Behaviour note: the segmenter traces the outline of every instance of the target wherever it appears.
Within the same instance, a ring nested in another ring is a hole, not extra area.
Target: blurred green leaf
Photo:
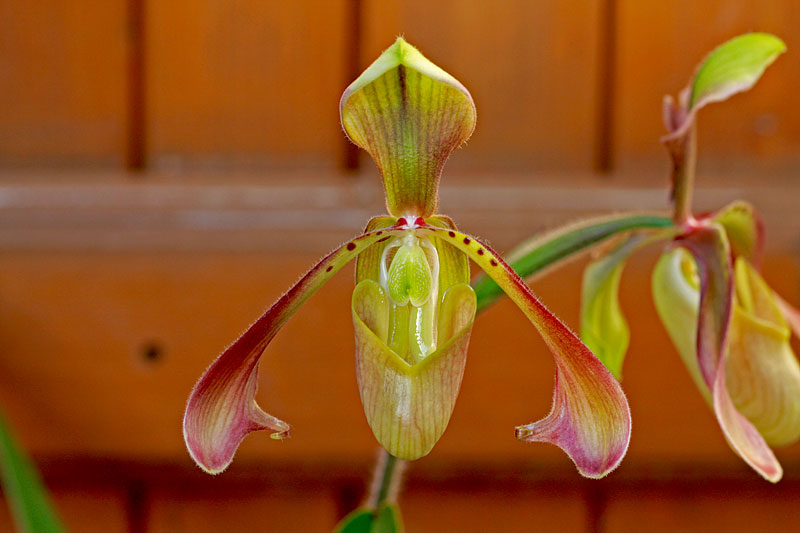
[[[689,109],[699,108],[709,103],[725,100],[732,95],[750,89],[758,80],[769,65],[782,53],[786,50],[786,46],[782,40],[770,34],[764,33],[748,33],[734,38],[722,44],[708,55],[697,70],[691,88]]]
[[[404,531],[399,510],[396,505],[388,504],[382,506],[379,511],[366,508],[359,508],[347,515],[334,529],[334,533],[401,533]]]
[[[52,507],[46,490],[34,465],[17,443],[0,414],[0,476],[2,480],[2,487],[15,522],[19,531],[26,533],[59,533],[65,531]]]
[[[359,508],[349,514],[343,518],[334,530],[334,533],[371,533],[374,515],[372,509]]]
[[[403,533],[403,528],[399,510],[396,505],[389,504],[383,506],[378,512],[371,533]]]
[[[672,227],[671,218],[656,214],[648,214],[638,213],[591,218],[541,236],[537,236],[523,243],[512,251],[506,259],[512,268],[523,278],[528,278],[563,261],[569,260],[581,252],[585,252],[609,238],[624,232],[639,229],[655,229]],[[479,311],[487,307],[504,294],[497,284],[483,274],[473,280],[472,285],[476,293]]]

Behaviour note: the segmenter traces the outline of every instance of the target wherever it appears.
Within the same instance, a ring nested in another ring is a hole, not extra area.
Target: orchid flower
[[[753,265],[759,265],[764,231],[754,207],[739,201],[713,213],[694,216],[690,207],[696,156],[696,115],[700,108],[752,87],[766,69],[786,48],[781,40],[771,35],[755,33],[736,37],[713,51],[701,64],[689,86],[681,92],[677,105],[670,97],[665,98],[664,119],[668,133],[662,140],[671,154],[674,209],[673,227],[629,233],[615,249],[593,262],[585,270],[582,300],[582,339],[618,378],[630,336],[616,296],[624,262],[632,252],[656,240],[669,242],[652,275],[653,295],[659,316],[700,391],[711,406],[731,448],[764,478],[776,483],[783,472],[769,445],[786,445],[800,439],[800,366],[789,345],[790,328],[800,335],[796,311],[773,292]]]
[[[255,400],[259,360],[275,334],[318,289],[351,260],[356,259],[356,285],[350,302],[355,332],[355,363],[359,391],[368,423],[381,446],[398,459],[414,460],[428,454],[445,431],[457,398],[466,361],[466,352],[477,305],[475,292],[468,283],[470,258],[513,300],[537,329],[556,360],[556,379],[552,410],[544,419],[515,429],[518,439],[530,442],[549,442],[562,448],[586,477],[601,477],[619,465],[630,439],[630,415],[627,401],[616,379],[571,330],[555,317],[493,249],[475,237],[459,232],[450,218],[437,213],[439,177],[447,157],[471,136],[476,122],[476,108],[466,88],[400,37],[345,90],[340,102],[341,122],[348,137],[372,156],[382,176],[388,214],[370,219],[365,230],[324,257],[210,365],[191,392],[182,426],[188,451],[203,471],[219,473],[229,465],[239,444],[251,432],[268,429],[277,440],[289,436],[290,425],[262,410]]]

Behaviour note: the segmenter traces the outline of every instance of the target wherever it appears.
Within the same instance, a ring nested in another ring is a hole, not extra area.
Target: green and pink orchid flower
[[[476,124],[476,109],[468,90],[400,37],[345,90],[340,102],[341,122],[348,137],[372,156],[382,176],[388,214],[370,219],[364,232],[335,249],[312,268],[211,364],[194,388],[188,401],[182,429],[190,455],[205,472],[219,473],[229,465],[241,441],[253,431],[269,430],[275,440],[289,436],[291,426],[261,409],[256,400],[259,361],[271,340],[296,311],[327,281],[349,262],[356,258],[356,285],[350,303],[355,332],[355,361],[357,381],[367,421],[380,445],[397,458],[411,460],[427,455],[445,431],[460,388],[472,324],[480,302],[469,282],[469,258],[477,264],[500,290],[509,296],[537,329],[557,362],[553,408],[545,418],[515,429],[520,441],[553,443],[565,451],[585,477],[601,477],[617,467],[628,447],[631,425],[629,407],[618,381],[581,340],[545,307],[508,264],[487,243],[459,231],[449,217],[437,213],[439,176],[449,155],[469,138]],[[567,248],[593,238],[584,232],[558,241]],[[561,248],[544,247],[552,263]],[[611,220],[612,232],[631,223]]]
[[[622,215],[581,223],[572,233],[581,232],[598,244],[621,234],[621,242],[586,267],[583,281],[581,315],[581,338],[619,379],[630,336],[618,299],[619,282],[626,259],[635,251],[657,241],[669,243],[653,271],[652,288],[656,309],[672,341],[701,392],[711,406],[730,446],[757,472],[774,483],[782,477],[782,470],[769,445],[787,445],[800,439],[800,367],[789,343],[791,331],[800,336],[800,313],[774,293],[758,272],[765,231],[753,206],[738,201],[716,212],[694,216],[690,208],[696,157],[696,113],[703,107],[751,88],[767,68],[785,49],[784,42],[770,34],[752,33],[736,37],[717,48],[701,63],[688,87],[682,91],[677,104],[668,96],[664,104],[664,119],[668,132],[662,139],[671,156],[674,211],[671,224],[654,214]],[[559,241],[561,235],[539,237],[508,255],[510,264],[523,276],[539,273],[540,267],[531,251]],[[487,304],[500,295],[489,279],[481,279],[474,288]]]

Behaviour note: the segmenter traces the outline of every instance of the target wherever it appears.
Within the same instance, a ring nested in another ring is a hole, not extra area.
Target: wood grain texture
[[[172,2],[148,1],[145,6],[146,42],[146,88],[147,152],[152,166],[173,170],[194,167],[214,169],[273,166],[334,167],[344,144],[338,118],[338,101],[346,84],[344,64],[346,18],[349,14],[344,0],[301,2],[254,2],[247,0],[215,0],[199,3],[184,0]]]
[[[122,164],[125,144],[126,74],[125,67],[126,17],[124,0],[60,2],[56,0],[45,0],[37,2],[21,2],[7,1],[0,3],[0,133],[0,165],[16,167],[69,166],[118,166]]]
[[[627,170],[656,165],[667,168],[667,156],[657,139],[665,132],[661,119],[661,102],[665,94],[676,95],[688,82],[697,64],[716,46],[738,34],[750,31],[764,31],[776,34],[786,42],[789,50],[774,63],[751,91],[700,111],[698,124],[700,171],[727,171],[732,169],[782,173],[790,172],[800,160],[797,155],[800,147],[800,114],[795,105],[796,88],[800,82],[800,5],[794,2],[759,2],[754,0],[686,2],[674,0],[663,2],[640,2],[633,0],[620,0],[617,9],[618,41],[616,63],[617,72],[614,107],[614,140],[617,170]]]
[[[591,169],[596,115],[597,52],[599,2],[562,1],[528,2],[521,0],[504,0],[488,3],[475,0],[449,0],[440,2],[364,0],[362,67],[366,67],[400,33],[429,58],[462,82],[471,91],[478,110],[478,128],[466,147],[453,155],[452,165],[491,167],[495,169],[528,168]]]

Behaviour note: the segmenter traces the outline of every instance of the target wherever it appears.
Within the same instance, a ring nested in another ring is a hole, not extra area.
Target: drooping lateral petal
[[[718,421],[731,448],[762,476],[774,482],[780,479],[782,472],[780,465],[764,439],[753,424],[738,411],[730,395],[726,379],[726,371],[728,356],[728,339],[731,321],[733,294],[733,277],[730,262],[730,252],[724,232],[717,224],[695,228],[675,243],[690,251],[694,259],[699,279],[700,293],[697,332],[697,354],[700,372],[711,391],[713,407]]]
[[[537,236],[519,245],[506,256],[506,260],[519,276],[529,281],[564,263],[569,260],[577,258],[612,237],[628,231],[650,229],[662,231],[672,226],[671,218],[660,213],[650,213],[643,212],[610,215],[585,219],[560,229]],[[493,303],[505,293],[490,277],[482,273],[472,281],[478,300],[478,310],[481,311]]]
[[[267,345],[286,322],[320,287],[348,262],[373,244],[401,231],[385,229],[363,234],[342,245],[321,260],[278,300],[236,341],[215,360],[196,384],[189,398],[183,422],[184,437],[189,453],[201,468],[210,473],[219,473],[229,465],[237,448],[246,435],[254,431],[269,429],[273,431],[272,437],[279,439],[288,436],[290,428],[288,424],[264,412],[255,401],[258,362]]]
[[[619,285],[625,262],[630,255],[649,240],[642,233],[630,236],[611,252],[587,265],[583,275],[581,302],[581,318],[580,327],[581,339],[592,352],[612,373],[617,379],[621,379],[622,366],[630,340],[630,331],[619,302]]]
[[[752,422],[767,442],[772,445],[787,445],[800,439],[800,367],[789,343],[791,332],[772,290],[754,268],[743,258],[738,258],[735,263],[736,297],[733,313],[726,369],[726,383],[734,404],[739,412]]]
[[[517,439],[532,442],[549,442],[562,448],[570,457],[584,476],[595,478],[604,476],[618,465],[625,453],[629,444],[631,423],[629,405],[617,380],[578,338],[540,302],[520,277],[490,247],[470,236],[454,230],[446,230],[425,226],[423,230],[439,236],[468,255],[493,279],[520,308],[537,329],[554,356],[556,364],[556,375],[553,407],[549,415],[540,421],[516,428]]]
[[[403,460],[415,460],[429,453],[446,428],[456,402],[463,375],[469,338],[475,313],[475,295],[468,284],[453,285],[444,293],[439,322],[439,347],[416,364],[411,365],[399,356],[386,344],[389,319],[389,302],[382,288],[374,280],[366,279],[358,284],[353,294],[352,308],[356,342],[356,371],[360,393],[367,420],[377,440],[392,455]]]
[[[712,224],[694,228],[676,240],[675,244],[684,248],[693,256],[699,278],[700,296],[697,332],[697,355],[700,372],[710,389],[716,378],[717,367],[726,347],[731,315],[733,292],[733,278],[729,246],[722,227]]]
[[[438,184],[442,168],[450,154],[470,137],[476,124],[476,110],[471,96],[465,87],[450,75],[427,59],[415,48],[399,37],[370,67],[345,90],[340,103],[341,122],[346,133],[353,142],[370,153],[382,175],[389,214],[397,216],[413,215],[427,217],[435,213],[438,203]]]
[[[747,420],[735,407],[727,389],[724,365],[720,365],[713,386],[713,407],[718,420],[727,440],[730,445],[744,461],[766,479],[774,483],[780,480],[782,476],[782,467],[765,441],[754,425]]]
[[[763,249],[764,235],[763,222],[751,204],[741,201],[735,201],[714,213],[711,218],[715,222],[723,227],[729,242],[733,257],[743,257],[755,265],[760,264]]]

